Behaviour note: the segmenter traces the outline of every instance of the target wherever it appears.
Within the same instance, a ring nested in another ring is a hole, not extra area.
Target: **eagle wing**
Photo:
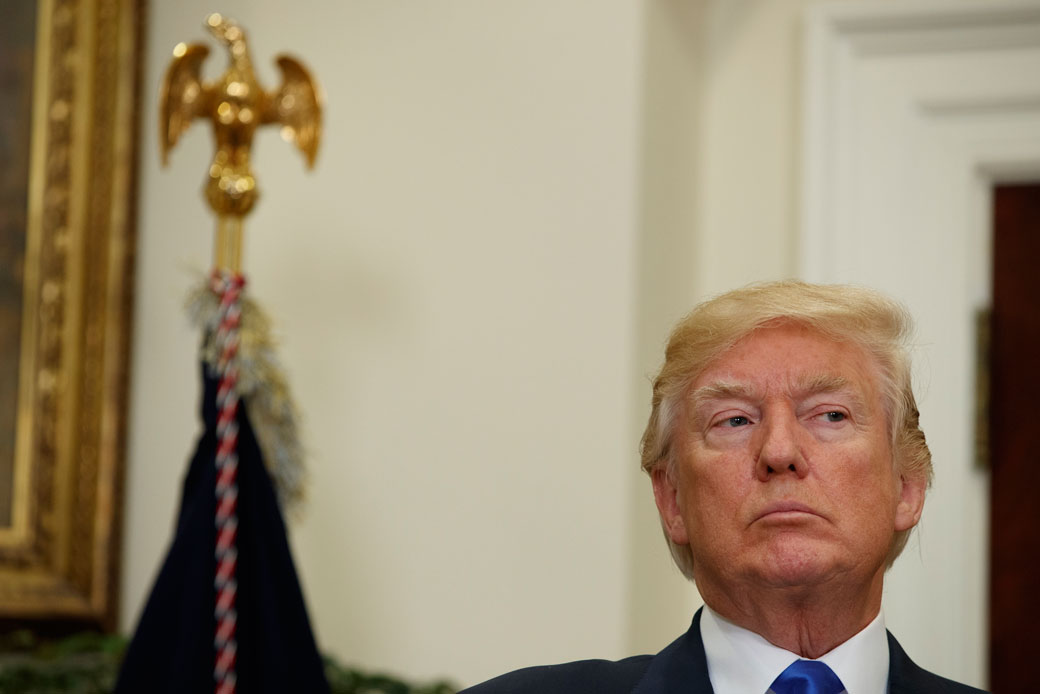
[[[166,165],[168,153],[195,118],[205,113],[208,105],[209,98],[207,90],[201,79],[201,64],[209,53],[209,48],[202,44],[179,45],[174,49],[174,57],[169,66],[165,75],[160,95],[160,139],[162,163]]]
[[[281,87],[269,97],[262,118],[262,122],[282,124],[282,137],[293,143],[305,156],[308,167],[313,167],[320,141],[322,113],[322,101],[319,86],[306,68],[292,57],[281,55],[276,59],[283,76]]]

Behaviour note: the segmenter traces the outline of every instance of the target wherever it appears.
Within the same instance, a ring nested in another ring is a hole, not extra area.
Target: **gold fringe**
[[[269,474],[276,490],[283,512],[298,515],[304,497],[305,475],[302,446],[299,435],[297,409],[292,397],[284,371],[277,357],[269,319],[256,303],[243,294],[241,299],[240,342],[236,358],[238,368],[237,393],[248,414]],[[200,352],[201,358],[214,369],[218,365],[219,353],[215,340],[219,311],[220,297],[212,291],[208,280],[192,291],[186,305],[191,322],[202,330],[204,337]]]

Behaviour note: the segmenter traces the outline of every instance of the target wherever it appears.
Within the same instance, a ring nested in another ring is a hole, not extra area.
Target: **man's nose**
[[[802,479],[808,474],[808,466],[800,443],[801,439],[798,420],[792,411],[771,412],[766,418],[759,430],[758,455],[756,463],[756,475],[762,482],[778,475],[793,474]]]

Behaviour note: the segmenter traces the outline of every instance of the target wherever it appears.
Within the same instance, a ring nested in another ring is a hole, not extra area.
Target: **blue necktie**
[[[835,673],[824,662],[809,660],[797,660],[784,670],[770,686],[770,691],[776,694],[839,694],[846,689]]]

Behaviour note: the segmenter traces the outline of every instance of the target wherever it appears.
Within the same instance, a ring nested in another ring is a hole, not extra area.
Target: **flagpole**
[[[215,270],[221,273],[228,273],[232,275],[242,275],[243,227],[243,220],[241,216],[233,215],[218,215],[214,250]]]
[[[223,76],[208,84],[201,79],[201,66],[210,49],[203,44],[177,45],[161,89],[160,130],[163,161],[193,120],[201,118],[212,122],[216,148],[203,192],[217,218],[210,289],[220,300],[213,341],[217,354],[216,375],[219,380],[217,396],[215,515],[215,619],[213,680],[216,694],[235,694],[238,678],[237,597],[239,457],[238,446],[239,373],[238,366],[239,335],[245,279],[242,273],[243,221],[259,197],[250,163],[253,136],[259,125],[278,125],[285,137],[304,153],[308,167],[313,166],[321,130],[321,107],[318,85],[301,63],[283,54],[277,60],[284,81],[278,90],[265,91],[256,79],[243,30],[234,21],[214,13],[206,19],[206,28],[228,48],[229,65]]]

